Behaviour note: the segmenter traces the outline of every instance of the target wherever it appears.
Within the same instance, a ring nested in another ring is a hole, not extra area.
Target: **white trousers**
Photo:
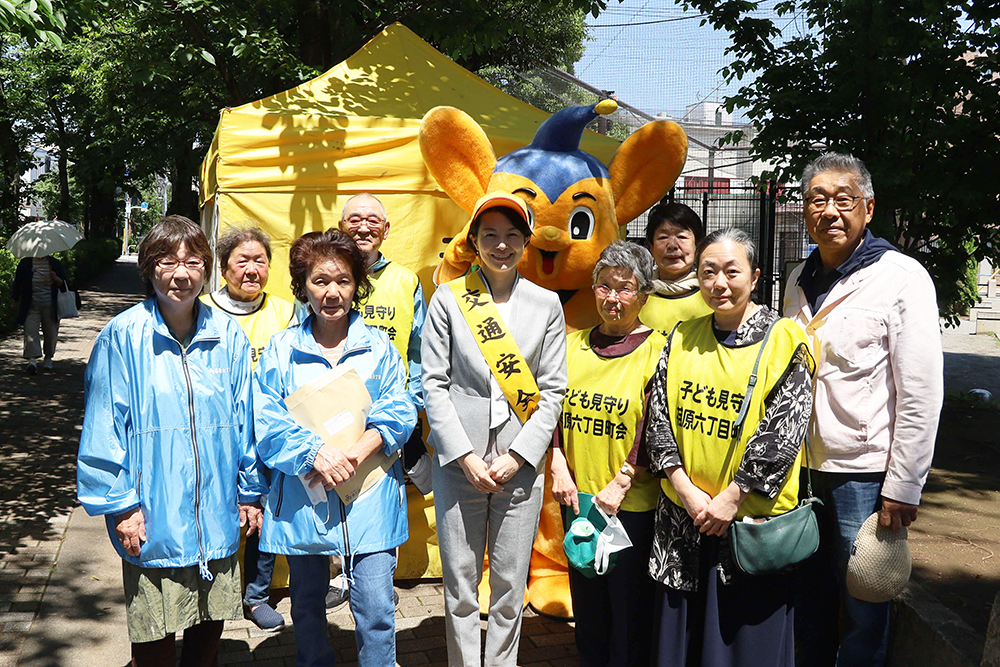
[[[45,360],[53,358],[58,337],[59,321],[52,313],[51,307],[47,305],[41,308],[33,305],[29,307],[24,326],[23,355],[24,359],[35,359],[43,356],[43,347]]]

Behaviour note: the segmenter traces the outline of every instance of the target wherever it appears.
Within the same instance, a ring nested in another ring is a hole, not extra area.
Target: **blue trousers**
[[[393,577],[396,565],[395,549],[345,557],[345,571],[351,578],[350,607],[356,624],[355,637],[357,643],[359,667],[395,667],[395,607],[393,597]],[[334,667],[336,653],[330,645],[327,627],[325,600],[329,584],[329,555],[309,555],[305,556],[288,556],[292,620],[294,625],[297,651],[295,664],[299,667]]]
[[[243,601],[245,605],[252,608],[269,601],[269,591],[276,559],[275,555],[259,551],[259,534],[255,533],[246,538],[243,564],[246,584]]]
[[[855,599],[846,591],[846,570],[855,538],[864,520],[881,508],[881,489],[886,473],[828,473],[812,471],[813,492],[825,505],[816,508],[821,535],[820,550],[799,568],[795,626],[798,664],[820,667],[881,667],[885,664],[888,641],[890,603],[870,603]],[[800,488],[805,496],[806,476],[803,470]],[[844,627],[841,635],[841,607],[844,613]]]

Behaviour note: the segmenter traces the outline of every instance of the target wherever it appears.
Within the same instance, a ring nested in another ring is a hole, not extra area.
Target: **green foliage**
[[[403,1],[373,0],[262,0],[248,3],[241,0],[65,0],[53,12],[61,18],[48,20],[41,3],[0,0],[0,9],[14,2],[21,8],[16,25],[11,14],[0,20],[0,199],[0,227],[17,228],[18,176],[23,172],[27,145],[52,146],[73,178],[74,192],[68,179],[59,184],[58,210],[71,210],[68,199],[76,199],[88,236],[111,236],[121,231],[123,206],[118,196],[152,174],[169,174],[174,198],[168,212],[198,217],[189,190],[223,107],[238,105],[288,89],[340,62],[393,22],[400,21],[471,70],[487,66],[527,69],[546,62],[566,67],[582,55],[583,15],[604,9],[606,0],[502,0],[485,4],[474,0]],[[62,41],[33,38],[35,28],[62,35]]]
[[[61,195],[59,179],[59,174],[56,170],[48,172],[32,183],[26,195],[39,201],[44,219],[59,219],[71,222],[75,222],[81,218],[82,210],[80,203],[82,194],[73,177],[71,168],[68,176],[70,200],[68,209],[61,210]]]
[[[50,0],[0,0],[0,32],[16,33],[32,41],[51,43],[57,45],[61,44],[60,34],[66,27],[66,18],[63,12],[54,8]]]
[[[807,34],[780,43],[777,22],[750,15],[757,3],[744,0],[689,0],[685,4],[707,14],[707,21],[732,35],[734,62],[721,71],[728,81],[757,76],[726,100],[729,109],[743,108],[759,129],[751,154],[778,166],[762,177],[787,182],[797,181],[805,164],[823,150],[850,152],[864,160],[872,173],[877,197],[872,229],[924,263],[935,280],[942,313],[952,319],[976,301],[965,274],[971,262],[1000,256],[1000,228],[994,220],[1000,185],[995,176],[1000,144],[995,122],[1000,113],[1000,80],[997,75],[1000,38],[1000,4],[983,0],[848,0],[832,3],[825,0],[784,0],[775,8],[785,26],[793,16],[808,25]]]
[[[15,326],[17,314],[13,307],[11,298],[13,280],[16,267],[19,260],[4,248],[0,248],[0,334],[6,333],[13,330]]]
[[[135,180],[135,186],[137,199],[133,199],[133,206],[137,202],[146,202],[149,210],[143,211],[137,208],[132,210],[131,221],[131,227],[130,246],[136,246],[140,238],[149,231],[162,216],[162,196],[157,179],[151,176]]]
[[[548,78],[543,79],[537,71],[520,72],[511,67],[490,67],[479,70],[476,74],[499,89],[522,101],[551,114],[569,106],[589,105],[599,101],[597,96],[560,80]]]
[[[958,266],[957,279],[944,285],[945,290],[942,290],[942,285],[938,284],[938,291],[939,309],[942,316],[946,318],[952,326],[956,326],[960,317],[968,314],[969,308],[980,300],[978,289],[978,270],[979,262],[973,258],[976,253],[973,240],[964,240],[963,247],[956,250],[945,248],[942,254],[954,258]],[[961,257],[968,257],[962,265]]]
[[[76,288],[87,284],[102,274],[121,255],[122,243],[121,238],[102,238],[100,239],[85,239],[81,241],[71,250],[55,254],[66,270],[71,287]]]

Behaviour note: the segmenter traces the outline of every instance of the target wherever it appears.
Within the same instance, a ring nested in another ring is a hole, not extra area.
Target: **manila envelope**
[[[340,364],[314,381],[302,386],[285,399],[285,404],[292,418],[301,426],[320,436],[324,442],[345,451],[354,445],[364,432],[372,401],[366,386],[354,369],[346,364]],[[343,503],[348,505],[383,477],[399,457],[398,451],[388,456],[379,450],[359,465],[353,477],[335,488]]]

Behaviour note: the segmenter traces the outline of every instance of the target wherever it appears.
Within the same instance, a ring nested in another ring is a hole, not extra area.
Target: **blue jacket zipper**
[[[202,578],[207,581],[213,581],[213,576],[208,567],[203,544],[203,534],[200,517],[200,491],[201,481],[200,458],[197,440],[193,391],[187,358],[186,350],[178,343],[181,349],[181,357],[187,388],[191,437],[195,466],[195,514],[199,554],[199,572]]]

